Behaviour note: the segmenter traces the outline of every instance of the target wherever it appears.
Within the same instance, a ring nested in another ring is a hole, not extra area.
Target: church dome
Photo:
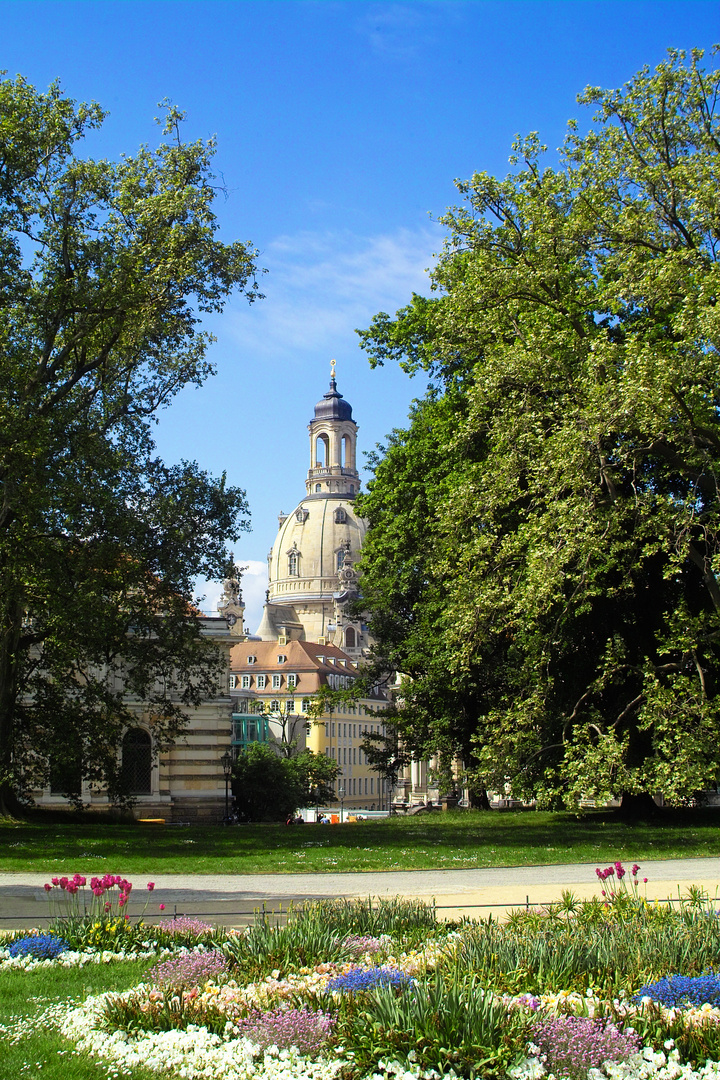
[[[330,382],[330,390],[323,395],[323,399],[316,404],[314,414],[314,420],[352,420],[352,407],[337,390],[334,374]]]

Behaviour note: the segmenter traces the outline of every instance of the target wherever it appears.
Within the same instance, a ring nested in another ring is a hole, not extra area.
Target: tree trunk
[[[22,611],[19,605],[6,597],[0,612],[0,817],[15,814],[19,808],[14,789],[13,747],[14,741],[15,711],[17,697],[18,659],[22,629]]]
[[[651,819],[658,816],[660,812],[658,807],[649,793],[632,794],[627,792],[623,792],[618,813],[620,817],[626,820],[636,820]]]

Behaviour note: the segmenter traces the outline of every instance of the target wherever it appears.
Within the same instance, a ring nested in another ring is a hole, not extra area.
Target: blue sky
[[[0,0],[0,66],[43,88],[56,77],[72,98],[98,101],[111,113],[89,149],[98,156],[115,157],[157,139],[157,103],[167,97],[188,113],[186,137],[218,137],[217,166],[228,192],[216,205],[222,238],[250,240],[259,248],[266,299],[250,307],[237,298],[209,325],[218,339],[211,352],[218,374],[201,389],[184,391],[162,416],[156,433],[159,452],[169,462],[185,457],[247,489],[254,530],[234,545],[237,559],[250,567],[244,581],[251,629],[259,622],[266,554],[275,539],[279,511],[289,511],[301,500],[309,458],[307,426],[315,403],[327,388],[330,358],[337,358],[338,387],[354,408],[361,449],[371,450],[391,428],[403,426],[410,400],[424,392],[424,382],[388,368],[371,371],[354,332],[381,310],[393,312],[415,292],[427,291],[427,271],[444,235],[434,219],[457,200],[452,181],[480,169],[504,175],[513,137],[536,129],[551,149],[560,145],[568,118],[588,119],[574,99],[587,84],[618,87],[644,65],[658,64],[668,48],[708,47],[720,38],[720,5],[714,0],[414,0],[392,3],[369,0]],[[210,607],[218,593],[210,586],[204,606]]]

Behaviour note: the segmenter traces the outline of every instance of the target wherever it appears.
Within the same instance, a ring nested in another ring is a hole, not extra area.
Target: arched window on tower
[[[341,448],[341,464],[345,467],[353,467],[352,456],[352,443],[350,435],[345,435],[342,437]]]
[[[292,549],[288,555],[288,576],[298,576],[299,572],[299,551]]]
[[[317,436],[315,443],[315,467],[327,467],[329,464],[329,440],[327,434],[324,433]]]
[[[338,571],[342,569],[344,565],[344,562],[346,551],[344,547],[337,551],[336,556],[336,568]]]
[[[339,507],[339,508],[335,510],[334,517],[334,521],[338,524],[344,524],[347,520],[347,515],[345,510],[343,507]]]
[[[345,631],[345,644],[346,648],[356,648],[356,633],[353,627],[347,627]]]
[[[125,734],[122,741],[122,775],[123,783],[130,794],[152,794],[152,748],[150,735],[145,731],[139,728],[131,728]]]

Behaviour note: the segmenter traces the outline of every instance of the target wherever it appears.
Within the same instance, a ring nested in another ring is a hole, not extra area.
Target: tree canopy
[[[718,363],[720,206],[720,71],[703,69],[701,52],[672,52],[655,70],[643,69],[618,91],[588,87],[577,100],[596,109],[586,134],[572,122],[557,165],[549,165],[537,134],[515,142],[509,175],[502,180],[482,172],[456,185],[465,200],[441,218],[449,233],[432,273],[433,296],[416,297],[393,318],[381,312],[361,337],[374,365],[395,359],[407,370],[429,372],[432,387],[414,406],[407,429],[394,432],[374,460],[374,477],[358,508],[371,524],[362,559],[363,594],[378,641],[379,661],[407,674],[399,723],[415,752],[462,756],[472,784],[554,804],[662,791],[668,800],[683,801],[713,784],[720,774],[720,368]]]
[[[324,806],[335,798],[334,784],[341,771],[339,765],[331,759],[306,749],[289,757],[277,744],[255,743],[239,754],[233,768],[233,794],[237,811],[243,819],[251,821],[281,821],[292,815],[301,807]]]
[[[75,104],[55,85],[42,94],[22,79],[0,79],[0,591],[0,790],[3,800],[47,781],[50,767],[80,765],[83,776],[123,796],[116,748],[125,727],[137,719],[130,700],[144,704],[160,748],[183,726],[187,707],[216,692],[218,650],[202,638],[191,600],[195,577],[221,577],[229,564],[225,543],[247,524],[244,492],[206,474],[194,462],[168,466],[157,458],[150,431],[155,413],[187,384],[200,385],[213,370],[206,356],[210,337],[197,326],[204,313],[220,311],[233,289],[257,296],[255,253],[246,243],[221,243],[212,204],[217,193],[211,168],[213,143],[184,143],[180,137],[181,114],[168,107],[162,145],[111,162],[82,156],[82,140],[104,121],[100,106]],[[66,794],[79,798],[77,785]]]

